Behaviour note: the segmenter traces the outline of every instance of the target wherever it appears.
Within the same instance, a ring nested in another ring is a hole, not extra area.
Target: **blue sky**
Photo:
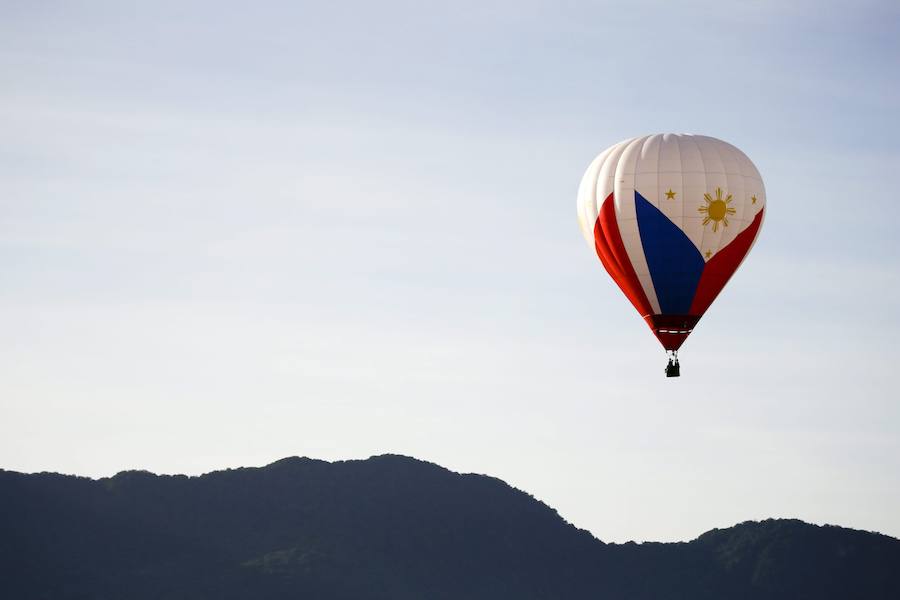
[[[900,170],[900,9],[893,2],[659,2],[263,3],[252,8],[236,3],[3,2],[0,13],[0,467],[106,476],[127,468],[193,473],[268,462],[292,454],[339,460],[389,452],[413,455],[460,471],[489,473],[533,494],[605,541],[690,539],[706,529],[773,515],[900,534],[900,416],[894,372],[900,356],[900,251],[893,231],[896,177]],[[665,131],[710,134],[740,147],[757,165],[767,185],[768,217],[755,249],[682,350],[683,378],[663,378],[663,350],[580,238],[574,198],[582,173],[595,154],[623,138]]]

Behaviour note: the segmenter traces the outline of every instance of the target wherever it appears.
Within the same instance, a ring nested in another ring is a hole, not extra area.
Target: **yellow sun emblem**
[[[705,227],[711,220],[713,223],[713,232],[717,232],[720,221],[726,227],[729,225],[727,217],[736,213],[735,208],[728,206],[732,201],[732,194],[728,194],[723,200],[723,193],[722,189],[717,187],[715,191],[715,199],[708,193],[704,194],[704,198],[706,205],[698,208],[698,211],[706,215],[702,223]]]

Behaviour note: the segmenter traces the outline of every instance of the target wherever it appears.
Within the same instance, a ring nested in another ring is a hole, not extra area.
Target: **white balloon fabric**
[[[596,251],[604,266],[667,349],[677,350],[755,243],[764,217],[766,198],[762,178],[750,159],[736,147],[712,137],[681,134],[656,134],[625,140],[605,150],[589,166],[578,191],[578,219],[585,238]]]

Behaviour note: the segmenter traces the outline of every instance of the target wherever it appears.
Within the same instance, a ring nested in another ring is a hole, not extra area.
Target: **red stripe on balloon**
[[[613,194],[610,194],[603,203],[594,228],[595,247],[599,258],[607,271],[623,292],[642,316],[652,314],[652,308],[632,266],[623,243],[615,214]]]
[[[724,287],[736,270],[748,252],[758,232],[762,222],[764,207],[756,216],[751,224],[730,243],[707,262],[699,282],[690,310],[690,315],[702,316]]]

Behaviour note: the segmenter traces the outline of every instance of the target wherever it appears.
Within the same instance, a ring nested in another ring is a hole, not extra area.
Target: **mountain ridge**
[[[128,470],[97,479],[44,472],[29,474],[0,470],[0,587],[15,591],[16,598],[281,598],[301,596],[320,598],[661,598],[900,598],[900,540],[878,533],[809,524],[797,519],[765,519],[707,531],[690,541],[608,544],[565,520],[552,507],[494,477],[473,473],[460,474],[430,462],[388,453],[363,459],[330,462],[306,457],[287,457],[262,466],[220,470],[198,475],[159,475],[143,470]]]
[[[197,479],[220,473],[250,471],[280,467],[296,464],[316,463],[326,465],[349,463],[360,463],[382,459],[399,459],[434,467],[452,474],[468,477],[480,477],[499,482],[518,492],[525,494],[559,514],[554,508],[526,491],[511,485],[499,478],[483,473],[454,471],[437,463],[407,455],[391,453],[385,453],[370,456],[363,459],[341,459],[332,461],[297,455],[284,457],[260,466],[246,466],[231,468],[216,469],[195,475],[171,473],[156,473],[147,469],[125,469],[110,476],[94,477],[50,471],[23,472],[0,468],[0,476],[4,473],[13,473],[21,475],[46,475],[81,479],[99,482],[113,480],[117,478],[146,475],[158,478],[185,478],[189,480]],[[748,519],[727,527],[715,527],[701,533],[691,539],[670,541],[642,540],[630,540],[623,542],[606,542],[589,531],[576,525],[560,515],[564,522],[582,531],[588,532],[599,542],[612,545],[641,544],[667,544],[690,543],[717,532],[729,530],[747,524],[762,524],[770,522],[794,522],[812,527],[833,528],[862,532],[897,540],[894,536],[873,530],[862,529],[827,523],[819,524],[806,521],[796,517],[771,517],[757,520]]]

